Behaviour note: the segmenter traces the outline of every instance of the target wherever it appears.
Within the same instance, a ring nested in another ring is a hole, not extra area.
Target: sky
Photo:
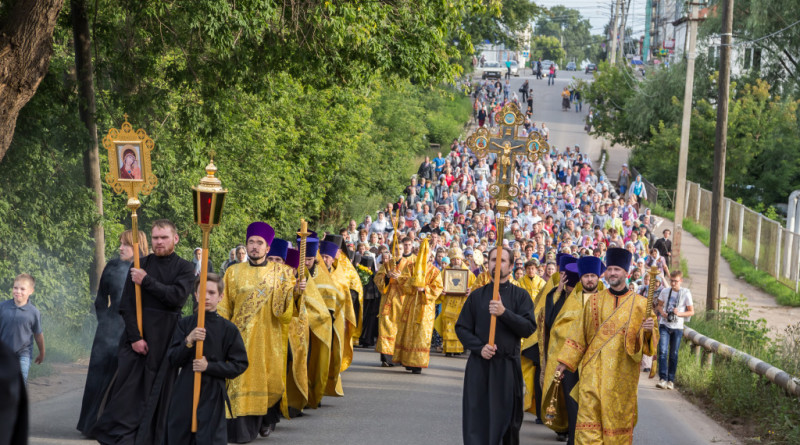
[[[591,34],[602,34],[605,25],[611,22],[611,8],[615,0],[533,0],[538,5],[546,8],[558,5],[562,5],[579,11],[584,19],[588,19],[592,26]],[[634,38],[644,34],[645,11],[646,0],[632,0],[629,11],[628,24],[628,28],[632,28]]]

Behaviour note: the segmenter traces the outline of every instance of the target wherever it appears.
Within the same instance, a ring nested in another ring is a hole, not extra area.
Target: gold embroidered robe
[[[586,301],[596,293],[584,293],[581,283],[578,283],[566,299],[550,328],[550,338],[546,350],[544,346],[544,311],[542,311],[542,319],[537,321],[542,328],[539,335],[540,362],[543,369],[542,388],[542,394],[547,394],[553,384],[553,377],[560,353],[567,339],[571,335],[574,324],[583,314],[583,308]],[[558,432],[565,430],[568,424],[565,399],[559,396],[556,406],[557,410],[556,417],[552,422],[551,429]],[[544,413],[551,400],[543,397],[541,409]],[[597,291],[601,291],[605,289],[603,284],[599,281]],[[545,304],[544,298],[541,304]]]
[[[345,329],[343,337],[341,366],[340,373],[349,368],[352,362],[353,352],[353,340],[358,341],[361,329],[361,320],[363,317],[363,286],[360,279],[352,263],[346,255],[340,250],[330,273],[334,283],[338,286],[340,291],[346,298],[344,304]],[[357,292],[359,303],[359,313],[356,313],[352,298],[351,298],[350,290]]]
[[[345,312],[349,301],[352,310],[352,302],[348,291],[346,295],[341,292],[341,287],[333,280],[320,255],[318,253],[313,279],[327,307],[329,314],[333,313],[332,328],[332,334],[330,346],[330,357],[328,363],[327,380],[324,391],[324,395],[331,396],[343,396],[343,390],[340,377],[342,359],[345,346],[345,327],[346,321]]]
[[[407,367],[414,367],[427,368],[429,363],[431,339],[435,315],[435,302],[443,290],[443,285],[441,275],[438,269],[429,262],[426,266],[424,292],[418,292],[416,288],[411,286],[412,279],[407,279],[403,285],[405,295],[398,322],[397,338],[392,361],[398,362]]]
[[[399,260],[397,269],[402,275],[396,280],[391,280],[387,286],[385,279],[392,266],[390,262],[384,263],[375,275],[374,281],[382,295],[379,316],[379,332],[376,351],[383,354],[390,355],[394,354],[397,331],[397,322],[403,303],[404,296],[403,283],[410,278],[411,270],[416,260],[416,254]]]
[[[441,335],[443,342],[443,353],[453,353],[458,354],[464,352],[464,348],[457,336],[455,330],[455,325],[468,295],[449,295],[442,292],[440,299],[442,304],[440,313],[435,320],[434,327]],[[472,291],[476,278],[470,270],[468,273],[468,288]],[[460,269],[469,270],[463,263]]]
[[[286,362],[289,324],[293,313],[293,292],[295,283],[294,270],[289,266],[271,262],[261,267],[255,267],[246,262],[236,264],[228,268],[224,277],[225,287],[222,300],[218,306],[218,314],[236,324],[243,338],[250,365],[243,374],[226,383],[233,417],[266,415],[268,409],[277,403],[284,393],[286,378]]]
[[[307,285],[304,294],[295,300],[292,319],[289,325],[289,345],[292,358],[288,365],[286,389],[280,406],[284,417],[291,418],[289,408],[300,411],[307,406],[317,408],[325,390],[330,359],[330,346],[332,334],[332,321],[327,307],[313,278],[306,271]]]
[[[537,389],[535,383],[535,376],[538,371],[532,360],[521,354],[521,364],[524,384],[523,405],[523,410],[531,412],[535,414],[536,410],[534,404],[535,394]],[[539,293],[546,283],[542,278],[537,275],[531,278],[526,275],[519,281],[521,287],[528,292],[534,304]],[[521,352],[536,345],[539,339],[536,331],[532,335],[522,341]]]
[[[581,314],[572,324],[572,328],[557,359],[573,371],[578,370],[580,381],[571,394],[579,406],[576,428],[575,443],[612,445],[619,444],[631,444],[633,440],[633,430],[638,418],[637,398],[640,362],[643,354],[654,354],[658,340],[658,330],[646,334],[640,327],[645,318],[646,299],[630,291],[617,298],[606,289],[591,296],[585,304]]]

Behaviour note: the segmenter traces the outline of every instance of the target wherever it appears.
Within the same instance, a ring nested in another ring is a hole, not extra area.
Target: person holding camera
[[[659,323],[658,368],[660,381],[655,385],[661,389],[674,389],[674,381],[678,358],[678,352],[683,334],[684,321],[689,321],[694,312],[692,297],[689,288],[681,288],[682,280],[682,272],[678,270],[670,273],[670,287],[663,289],[659,295],[656,312],[659,316]]]

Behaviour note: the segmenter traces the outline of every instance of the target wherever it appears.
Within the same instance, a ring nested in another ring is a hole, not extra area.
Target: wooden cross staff
[[[517,156],[526,156],[531,162],[535,162],[543,155],[549,151],[549,145],[538,132],[532,132],[525,138],[518,137],[519,127],[523,125],[525,117],[515,103],[507,103],[494,118],[501,128],[497,135],[493,135],[484,127],[479,128],[467,138],[466,144],[474,153],[478,159],[485,159],[489,153],[497,154],[497,182],[489,186],[489,192],[497,201],[497,235],[498,247],[502,250],[502,242],[505,223],[505,214],[510,208],[509,199],[516,197],[519,193],[519,189],[514,182],[513,172]],[[501,272],[502,252],[497,252],[494,272],[493,301],[499,300],[499,283]],[[496,325],[496,316],[491,315],[490,330],[488,344],[494,345]]]

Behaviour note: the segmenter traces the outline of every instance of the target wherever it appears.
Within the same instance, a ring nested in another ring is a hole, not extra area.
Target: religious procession
[[[463,376],[462,439],[465,444],[517,444],[525,412],[535,416],[535,423],[551,429],[555,440],[572,444],[630,444],[637,419],[637,386],[641,370],[662,376],[661,384],[672,384],[675,362],[658,370],[656,315],[666,315],[661,295],[671,276],[652,234],[649,211],[641,207],[634,194],[620,194],[576,147],[560,151],[548,144],[548,134],[521,113],[517,99],[511,99],[492,115],[496,132],[479,125],[464,141],[454,140],[448,155],[424,160],[399,199],[379,211],[334,233],[312,231],[301,217],[292,237],[279,238],[269,222],[252,221],[217,275],[208,257],[213,228],[223,225],[227,189],[223,188],[213,159],[206,167],[206,175],[192,191],[196,224],[201,228],[203,244],[190,262],[175,254],[180,230],[168,219],[153,220],[149,235],[138,228],[139,196],[151,193],[156,183],[150,164],[151,139],[125,122],[121,130],[112,129],[103,143],[123,167],[112,164],[109,183],[127,198],[133,227],[120,236],[119,258],[106,265],[95,303],[98,321],[77,427],[83,436],[104,444],[211,444],[244,443],[281,434],[280,421],[301,422],[306,413],[324,406],[326,398],[347,397],[342,378],[353,362],[354,351],[375,350],[374,372],[424,374],[433,354],[467,362]],[[136,175],[125,171],[133,155]]]

